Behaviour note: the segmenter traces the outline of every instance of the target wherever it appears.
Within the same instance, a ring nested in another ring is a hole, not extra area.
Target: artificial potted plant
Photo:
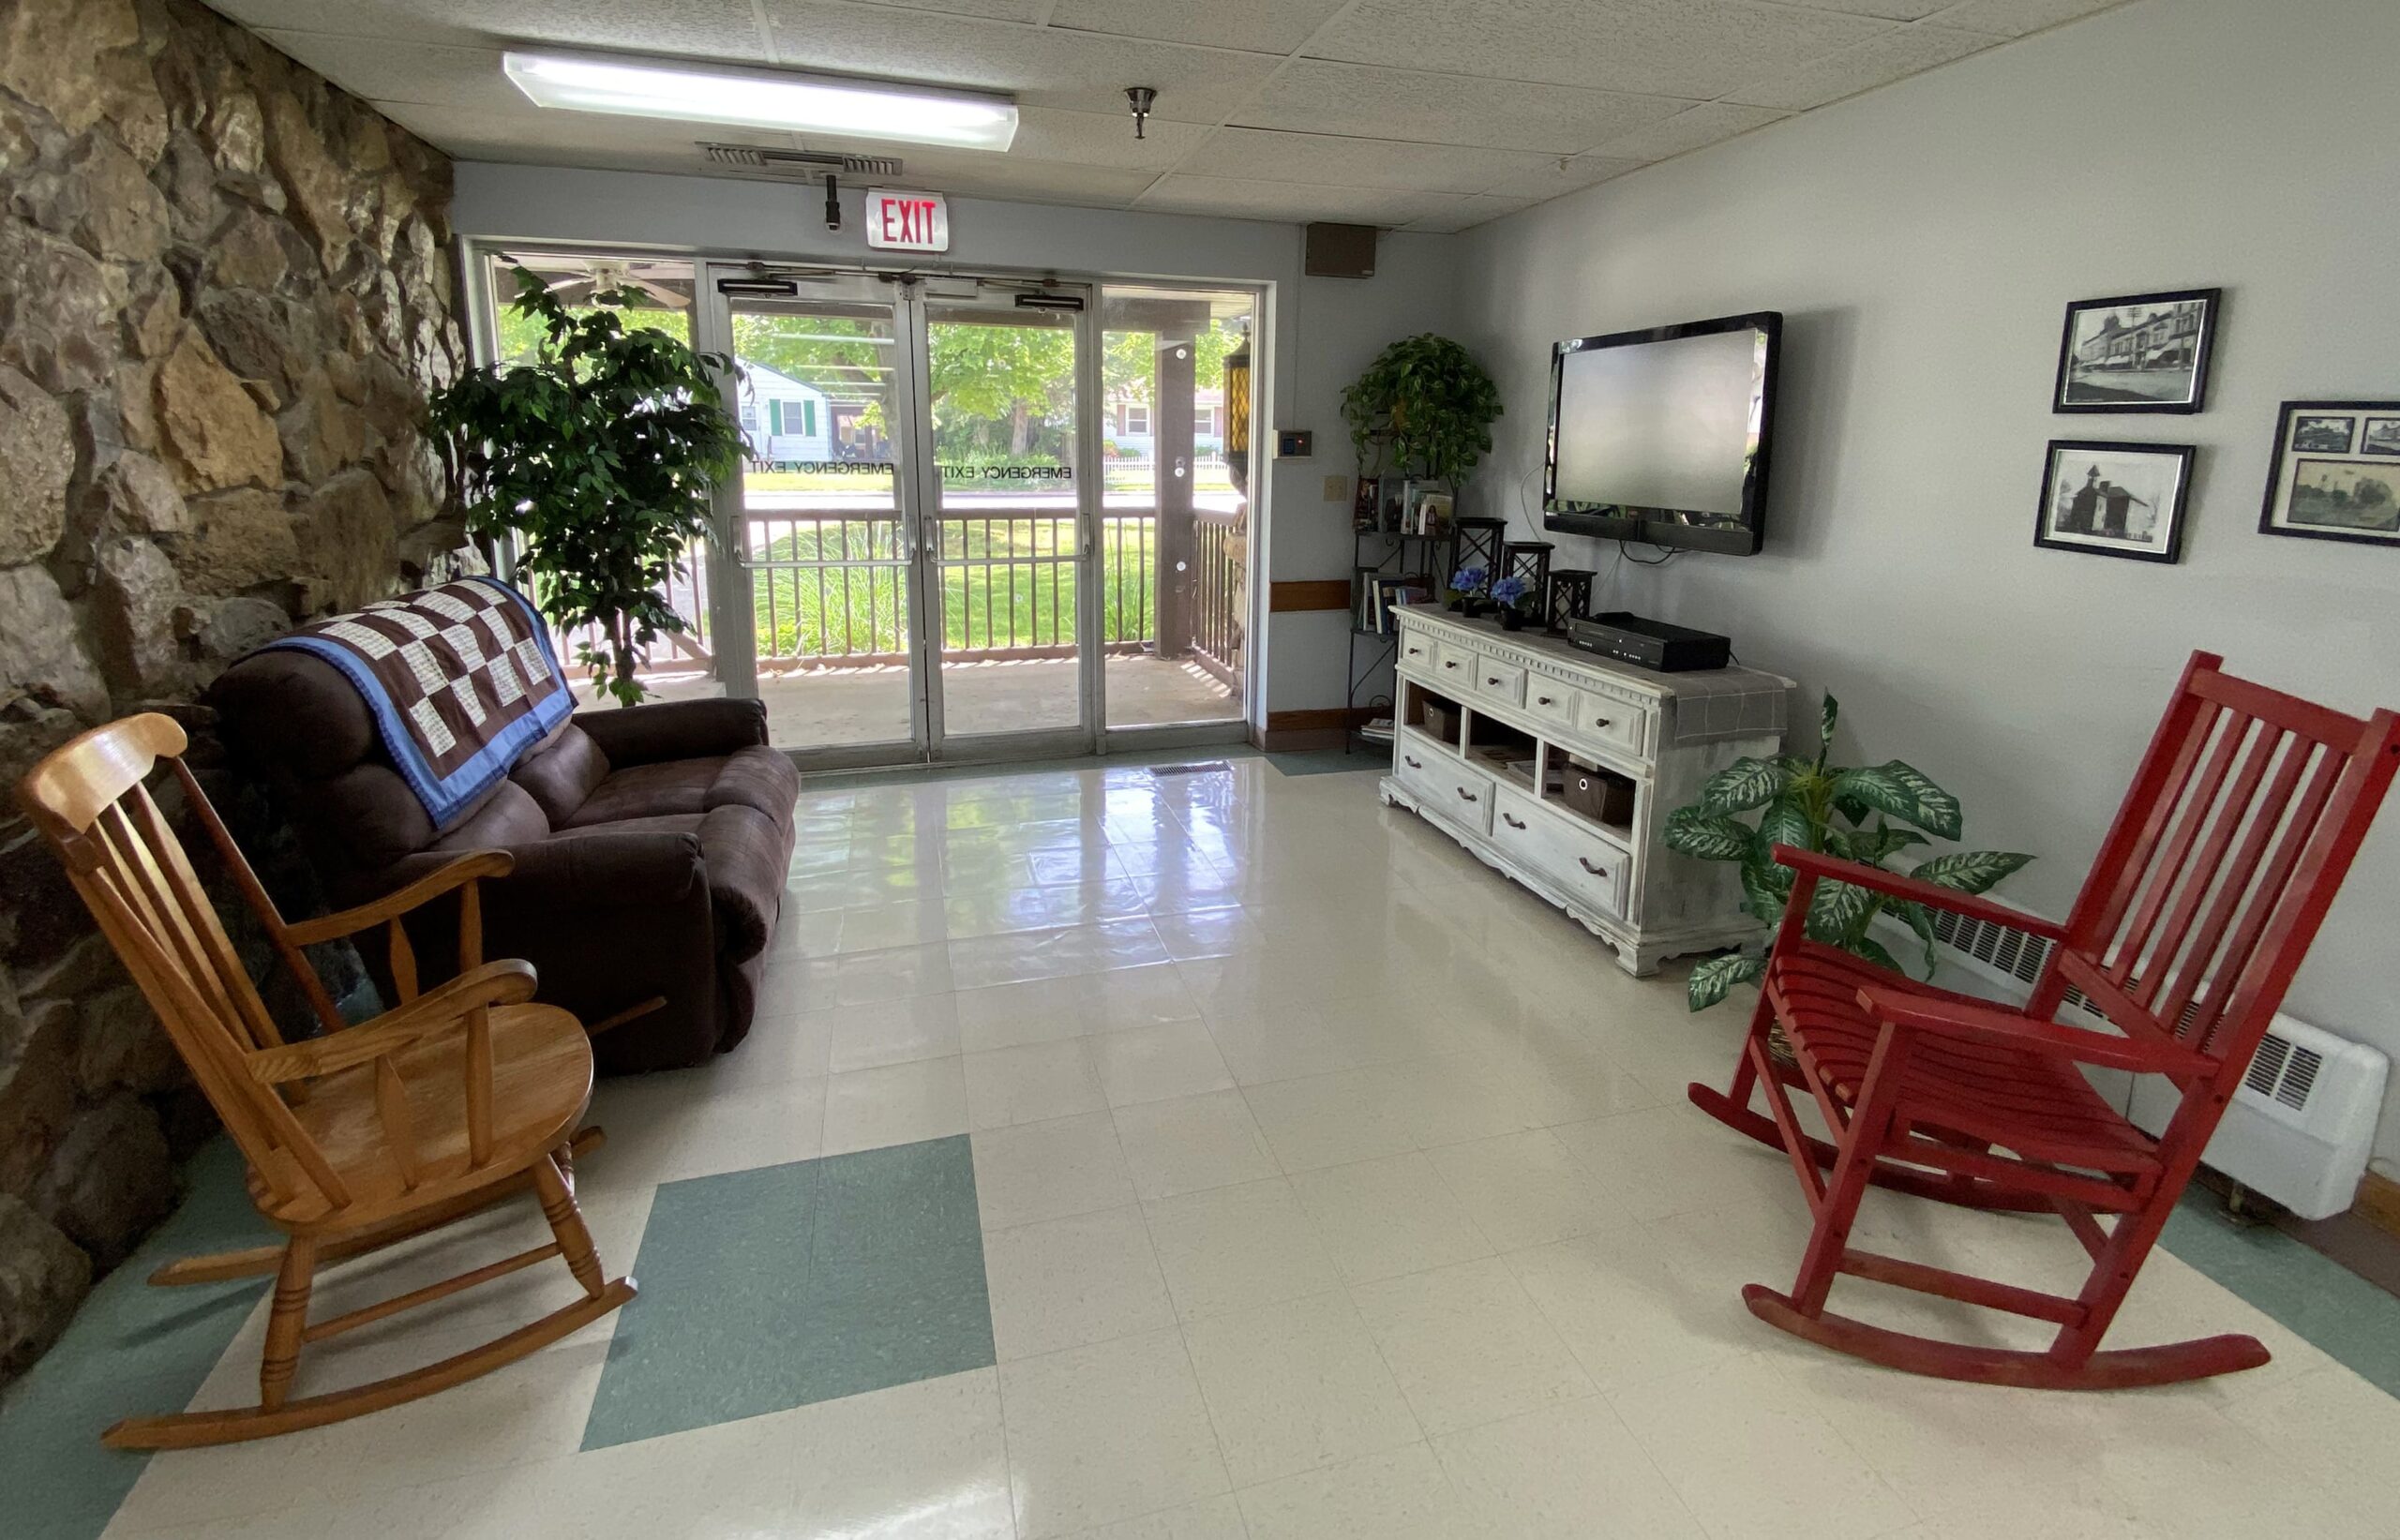
[[[1830,764],[1830,748],[1839,706],[1828,693],[1821,707],[1822,745],[1817,756],[1742,757],[1703,783],[1698,801],[1670,814],[1663,837],[1668,848],[1697,859],[1738,862],[1746,909],[1771,929],[1780,924],[1795,874],[1771,857],[1776,845],[1818,851],[1877,868],[1901,849],[1960,837],[1963,816],[1958,799],[1904,761],[1849,769]],[[1809,938],[1853,953],[1898,974],[1907,970],[1869,932],[1878,914],[1888,914],[1905,924],[1923,944],[1925,970],[1929,978],[1936,963],[1934,921],[1924,905],[1831,879],[1818,885],[1806,921]],[[1963,892],[1982,893],[2034,859],[2022,853],[1963,849],[1933,855],[1911,867],[1908,875]],[[1765,955],[1743,950],[1709,958],[1695,965],[1687,983],[1689,1009],[1702,1010],[1722,999],[1735,984],[1759,978],[1765,970]],[[1754,827],[1736,815],[1756,810],[1762,815]]]
[[[709,528],[712,488],[740,466],[741,431],[722,406],[715,375],[732,367],[724,355],[698,352],[665,332],[626,324],[623,313],[642,297],[622,291],[593,295],[590,309],[570,310],[537,276],[520,267],[513,312],[541,323],[533,358],[478,367],[429,396],[427,414],[473,533],[516,532],[536,604],[560,631],[595,631],[602,640],[579,646],[594,689],[631,706],[647,693],[637,672],[657,635],[682,628],[666,595],[668,581],[682,575],[684,553]]]
[[[1496,385],[1460,343],[1431,333],[1402,338],[1388,346],[1342,393],[1342,411],[1358,460],[1360,477],[1377,474],[1439,482],[1455,494],[1459,483],[1492,446],[1491,425],[1503,411]]]

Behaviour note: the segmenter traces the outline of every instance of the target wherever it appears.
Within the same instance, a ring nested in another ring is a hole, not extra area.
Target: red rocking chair
[[[1797,875],[1730,1091],[1691,1084],[1692,1101],[1733,1129],[1787,1151],[1815,1219],[1792,1293],[1750,1285],[1743,1293],[1752,1313],[1788,1333],[1894,1368],[1958,1380],[2035,1388],[2094,1389],[2161,1384],[2260,1366],[2269,1355],[2258,1339],[2238,1334],[2107,1352],[2099,1345],[2235,1091],[2400,765],[2400,717],[2382,710],[2365,721],[2223,674],[2217,655],[2194,653],[2067,921],[2062,926],[1945,888],[1783,845],[1774,855]],[[1820,880],[1845,882],[2048,938],[2052,948],[2021,1010],[1919,984],[1807,937],[1804,919]],[[2069,1298],[1851,1248],[1848,1237],[1867,1183],[1970,1207],[2059,1214],[2094,1261],[2081,1292]],[[1825,1309],[1832,1284],[1842,1274],[2057,1323],[2054,1342],[2039,1353],[1949,1342],[1876,1326]],[[2122,1117],[2082,1076],[2081,1065],[2167,1077],[2181,1092],[2177,1111],[2155,1138]],[[2117,1034],[2054,1023],[2070,989],[2106,1016]],[[1806,1090],[1836,1137],[1831,1144],[1803,1130],[1787,1089]],[[1792,1052],[1788,1063],[1770,1052],[1770,1028],[1779,1025]]]

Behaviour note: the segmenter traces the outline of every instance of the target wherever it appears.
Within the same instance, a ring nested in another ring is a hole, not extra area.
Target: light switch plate
[[[1323,499],[1328,502],[1346,502],[1351,501],[1351,478],[1336,475],[1327,475],[1323,481]]]

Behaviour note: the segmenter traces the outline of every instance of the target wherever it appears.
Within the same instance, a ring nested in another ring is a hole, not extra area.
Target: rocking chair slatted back
[[[348,1202],[344,1186],[273,1089],[255,1081],[247,1067],[250,1054],[282,1045],[280,1038],[188,858],[143,784],[160,757],[179,761],[188,742],[181,726],[162,715],[143,715],[95,729],[44,762],[21,785],[20,796],[36,826],[55,846],[70,877],[247,1159],[278,1199],[297,1198],[312,1186],[330,1206]],[[200,796],[185,770],[186,796]]]
[[[2074,986],[2130,1038],[2178,1041],[2218,1061],[2211,1085],[2225,1096],[2246,1068],[2337,890],[2400,760],[2400,719],[2387,710],[2362,720],[2222,673],[2214,654],[2194,653],[2095,862],[2031,1005],[2047,1018]]]

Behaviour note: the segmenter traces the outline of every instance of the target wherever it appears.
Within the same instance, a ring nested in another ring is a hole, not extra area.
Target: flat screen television
[[[1753,554],[1762,547],[1781,314],[1769,311],[1563,341],[1554,346],[1551,375],[1544,489],[1544,526],[1552,531],[1734,554]]]

